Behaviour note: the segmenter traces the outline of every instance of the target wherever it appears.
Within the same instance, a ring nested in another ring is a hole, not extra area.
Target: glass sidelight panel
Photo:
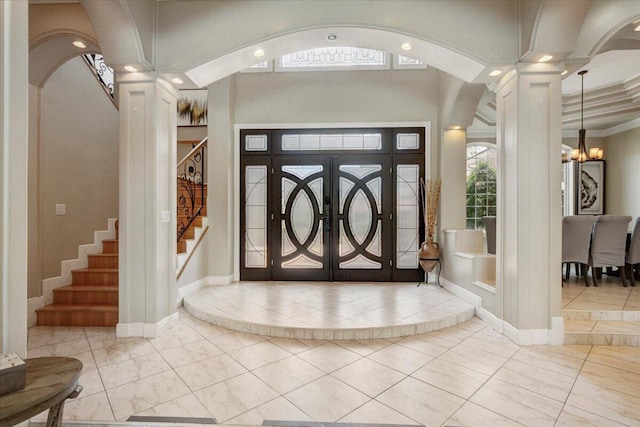
[[[419,182],[419,165],[404,165],[400,164],[397,166],[396,199],[396,265],[398,269],[414,269],[418,267],[419,233],[419,202],[418,198]]]
[[[246,214],[245,221],[245,268],[267,268],[267,166],[263,165],[245,167],[245,210]]]

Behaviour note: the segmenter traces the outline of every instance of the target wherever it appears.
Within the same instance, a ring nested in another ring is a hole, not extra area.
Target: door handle
[[[323,224],[323,228],[325,232],[329,232],[331,229],[331,199],[329,195],[325,195],[324,198],[324,205]]]

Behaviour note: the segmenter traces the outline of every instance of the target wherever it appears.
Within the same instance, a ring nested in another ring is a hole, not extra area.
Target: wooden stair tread
[[[82,292],[118,292],[118,286],[100,285],[82,285],[78,286],[70,285],[54,289],[54,292],[59,291]]]
[[[99,253],[95,254],[89,254],[88,257],[116,257],[120,254],[116,253]]]
[[[119,271],[118,268],[84,268],[82,269],[77,269],[72,271],[77,272],[85,272],[104,273],[116,273]]]
[[[50,304],[52,305],[47,305],[42,308],[35,310],[38,312],[58,312],[56,311],[77,312],[118,312],[118,305],[105,305],[83,304],[82,305],[76,304],[72,305],[64,304]]]

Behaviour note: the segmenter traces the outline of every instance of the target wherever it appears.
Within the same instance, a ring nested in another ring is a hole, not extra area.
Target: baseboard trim
[[[527,329],[519,330],[509,323],[501,319],[494,314],[482,307],[482,298],[460,286],[441,277],[441,282],[448,291],[475,306],[476,316],[492,327],[495,330],[508,338],[516,344],[524,346],[529,345],[564,345],[564,319],[561,317],[552,317],[552,329]]]
[[[27,327],[32,327],[37,325],[37,319],[36,310],[45,306],[45,300],[44,296],[37,297],[31,298],[27,300]]]
[[[94,231],[94,243],[90,244],[80,245],[78,251],[79,255],[77,259],[69,260],[65,260],[61,262],[61,276],[44,279],[42,282],[42,291],[45,301],[45,305],[53,303],[53,290],[62,287],[67,286],[72,284],[72,270],[88,268],[88,260],[87,255],[100,253],[103,250],[102,245],[102,240],[114,239],[116,236],[116,230],[115,226],[117,218],[108,218],[108,230]]]
[[[235,275],[231,274],[230,275],[222,276],[208,276],[209,284],[212,285],[228,285],[234,282],[234,276]]]
[[[183,305],[183,301],[185,297],[194,293],[206,286],[211,284],[209,277],[206,277],[190,283],[178,289],[177,292],[176,307],[180,307]]]
[[[177,324],[179,319],[179,313],[174,313],[155,323],[144,323],[140,322],[130,323],[118,323],[116,326],[116,337],[120,338],[133,337],[154,338],[159,336]]]

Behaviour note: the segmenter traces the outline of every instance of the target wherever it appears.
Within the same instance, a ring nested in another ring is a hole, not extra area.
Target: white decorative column
[[[176,147],[177,143],[176,108],[178,93],[172,86],[152,73],[117,74],[119,93],[120,137],[119,277],[119,322],[117,326],[117,336],[138,336],[151,337],[159,335],[176,320],[176,203],[177,172]]]
[[[0,208],[0,352],[16,352],[24,359],[27,355],[27,201],[28,107],[28,1],[1,1],[0,6]]]
[[[497,138],[499,154],[498,180],[497,281],[502,290],[503,333],[519,344],[562,344],[561,291],[561,81],[562,64],[535,64],[519,64],[519,66],[502,79],[497,88]]]
[[[210,241],[209,250],[209,279],[212,284],[227,284],[233,282],[234,264],[234,256],[239,249],[235,243],[234,232],[235,217],[234,200],[234,190],[239,192],[239,184],[234,182],[234,136],[233,77],[227,77],[209,85],[208,90],[209,102],[208,141],[208,163],[207,170],[208,190],[207,213],[209,223],[213,225],[208,233]]]
[[[465,130],[444,130],[442,134],[441,157],[441,211],[439,215],[440,227],[441,230],[453,229],[466,229],[466,148],[467,136]]]

